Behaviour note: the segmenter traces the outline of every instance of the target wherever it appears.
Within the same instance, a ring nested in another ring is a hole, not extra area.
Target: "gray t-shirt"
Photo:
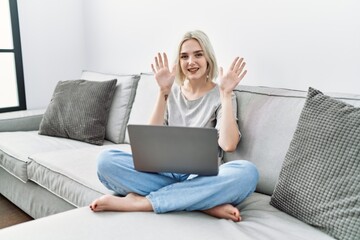
[[[165,124],[172,126],[204,127],[215,127],[218,131],[220,126],[219,127],[220,120],[222,113],[221,109],[220,92],[218,84],[211,90],[203,96],[195,100],[187,100],[185,96],[182,94],[180,86],[176,84],[174,84],[168,99],[167,108],[165,119]],[[237,107],[236,96],[233,92],[232,96],[232,100],[233,112],[237,121]],[[222,152],[223,151],[219,152],[219,157],[222,158]]]
[[[176,84],[174,84],[171,93],[168,98],[167,111],[165,118],[165,125],[177,126],[200,127],[216,127],[219,131],[219,127],[217,124],[221,117],[221,106],[219,86],[217,85],[211,90],[203,96],[195,100],[187,100],[185,96],[182,93],[180,87]],[[233,112],[236,119],[237,113],[237,108],[236,97],[234,93],[232,95],[232,100]]]

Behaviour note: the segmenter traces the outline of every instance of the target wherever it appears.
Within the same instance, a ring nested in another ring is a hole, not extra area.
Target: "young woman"
[[[254,191],[258,180],[258,171],[252,163],[244,160],[237,160],[220,164],[218,176],[202,176],[172,173],[147,173],[134,170],[132,155],[119,150],[109,150],[101,153],[99,157],[98,168],[98,177],[105,186],[123,197],[111,195],[105,195],[94,201],[89,207],[94,211],[153,211],[157,213],[163,213],[173,211],[201,211],[212,216],[237,221],[241,220],[240,213],[236,206]],[[218,131],[218,144],[223,151],[235,151],[241,135],[238,128],[236,114],[236,100],[233,91],[246,74],[244,58],[235,58],[228,71],[224,73],[223,69],[219,68],[219,79],[218,84],[214,83],[218,73],[218,68],[213,49],[206,34],[201,31],[192,31],[186,33],[179,45],[176,63],[172,69],[169,68],[167,55],[158,53],[153,64],[151,64],[159,89],[157,101],[149,124],[156,125],[167,125],[201,127],[215,127]],[[176,79],[177,84],[173,84]]]

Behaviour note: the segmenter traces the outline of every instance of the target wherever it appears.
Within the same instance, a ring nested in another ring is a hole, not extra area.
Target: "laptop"
[[[213,128],[187,127],[156,125],[144,125],[128,124],[128,130],[135,169],[139,171],[150,172],[163,172],[180,173],[204,175],[218,175],[218,143],[217,130]]]

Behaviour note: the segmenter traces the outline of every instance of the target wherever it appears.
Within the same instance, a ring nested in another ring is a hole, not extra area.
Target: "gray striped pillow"
[[[280,173],[279,180],[274,191],[270,204],[283,211],[321,230],[338,239],[359,239],[360,231],[360,109],[325,95],[313,88],[309,88],[308,95],[295,132]]]
[[[96,81],[79,80],[59,81],[55,89],[51,101],[45,112],[39,128],[39,134],[53,136],[68,138],[102,146],[104,139],[106,126],[110,108],[116,85],[117,79],[112,80],[100,82]]]

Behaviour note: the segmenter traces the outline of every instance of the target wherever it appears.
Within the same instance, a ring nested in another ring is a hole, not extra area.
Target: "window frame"
[[[0,49],[0,52],[9,52],[14,54],[16,76],[17,84],[18,100],[19,104],[18,106],[10,107],[0,108],[0,113],[4,112],[8,112],[22,110],[27,110],[26,104],[25,87],[24,81],[23,66],[22,59],[21,42],[20,35],[19,20],[18,15],[17,0],[8,0],[10,9],[11,24],[13,40],[13,49]]]

